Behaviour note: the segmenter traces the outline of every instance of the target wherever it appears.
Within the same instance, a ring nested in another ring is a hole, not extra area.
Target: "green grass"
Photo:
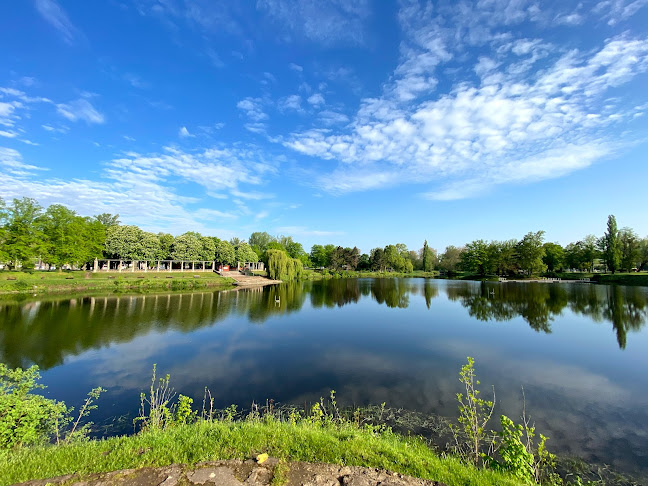
[[[231,285],[231,279],[225,278],[213,272],[194,272],[190,271],[180,272],[103,272],[67,271],[59,272],[35,271],[31,272],[11,271],[0,271],[0,294],[16,294],[23,293],[28,294],[85,292],[92,291],[106,291],[119,292],[136,290],[141,291],[166,290],[189,290],[219,287],[226,287]]]
[[[378,432],[348,424],[334,425],[299,422],[295,424],[266,417],[260,420],[226,421],[200,421],[194,424],[177,426],[162,430],[146,431],[134,436],[84,442],[70,445],[27,448],[10,451],[0,451],[0,485],[35,479],[48,478],[76,472],[83,475],[92,473],[148,466],[162,466],[176,463],[193,464],[198,462],[225,459],[246,459],[263,452],[287,461],[319,462],[381,468],[413,476],[440,481],[450,485],[503,486],[520,484],[508,476],[490,470],[478,469],[463,463],[455,457],[439,457],[421,439],[404,437],[388,431]]]

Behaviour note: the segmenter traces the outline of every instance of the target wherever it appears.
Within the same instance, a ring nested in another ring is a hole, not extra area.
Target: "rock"
[[[124,470],[90,475],[82,478],[77,475],[70,475],[44,480],[36,480],[22,483],[23,486],[70,485],[77,486],[172,486],[182,485],[255,486],[269,486],[274,476],[274,469],[278,463],[278,459],[270,457],[262,465],[253,460],[235,460],[204,462],[192,466],[182,465],[174,465],[157,468],[145,468]],[[288,481],[286,486],[448,486],[441,483],[407,476],[383,470],[350,466],[342,466],[329,464],[294,462],[288,464]]]

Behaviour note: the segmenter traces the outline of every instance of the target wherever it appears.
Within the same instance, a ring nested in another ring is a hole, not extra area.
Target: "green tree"
[[[543,247],[544,231],[539,231],[537,232],[528,232],[518,243],[516,247],[517,258],[521,269],[530,275],[537,272],[541,272],[545,267],[542,259],[543,259],[545,252]]]
[[[630,271],[634,268],[638,268],[640,259],[640,241],[638,235],[631,228],[625,227],[619,231],[619,243],[621,255],[620,264],[620,268],[626,271]]]
[[[8,223],[8,210],[5,202],[1,196],[0,199],[0,262],[7,262],[8,256],[6,249],[7,230],[6,227]]]
[[[249,262],[256,262],[260,259],[257,254],[247,243],[243,242],[244,243],[239,244],[235,251],[235,260],[242,263]]]
[[[489,267],[489,249],[488,245],[484,240],[480,239],[471,242],[466,245],[462,254],[461,255],[461,265],[463,269],[469,272],[476,273],[482,276],[486,275]]]
[[[603,257],[608,268],[613,274],[619,269],[621,260],[621,252],[616,219],[614,215],[609,215],[607,223],[607,230],[603,238]]]
[[[444,253],[440,256],[439,266],[440,270],[450,273],[456,271],[461,260],[461,254],[464,250],[462,248],[458,248],[452,245],[446,247]]]
[[[360,257],[358,263],[357,269],[361,271],[366,271],[371,269],[371,260],[369,255],[365,253],[363,253]]]
[[[107,213],[102,213],[94,217],[106,230],[110,227],[119,225],[120,223],[119,218],[119,214],[114,215]]]
[[[178,236],[174,240],[171,251],[171,256],[173,260],[190,261],[196,261],[201,259],[201,252],[203,248],[203,243],[201,242],[200,235],[194,232],[187,232]]]
[[[375,271],[385,271],[387,264],[383,248],[375,248],[371,250],[370,255],[371,269]]]
[[[267,250],[268,262],[267,266],[268,270],[268,274],[271,279],[286,281],[300,279],[303,274],[303,269],[301,261],[295,258],[291,258],[285,251],[270,249]]]
[[[270,243],[277,240],[275,238],[266,232],[255,232],[250,235],[248,240],[248,244],[256,251],[265,252],[268,248]]]
[[[109,227],[106,232],[105,251],[110,258],[117,258],[127,260],[137,260],[141,254],[141,247],[142,231],[139,227],[131,225],[119,225]]]
[[[216,245],[215,252],[215,259],[219,264],[230,265],[234,265],[236,262],[236,253],[234,247],[228,242],[224,240],[220,240]]]
[[[12,200],[12,204],[8,209],[4,248],[6,259],[13,269],[19,265],[29,266],[43,249],[44,236],[40,228],[40,222],[42,215],[42,208],[34,199],[26,198]]]
[[[344,248],[340,246],[337,246],[331,255],[330,262],[330,267],[337,271],[341,269],[345,265],[345,261]]]
[[[597,238],[593,235],[589,234],[582,241],[581,247],[582,249],[582,253],[581,255],[584,263],[587,270],[593,272],[594,268],[594,264],[596,259],[600,258],[600,252],[597,247]]]
[[[648,237],[642,238],[639,242],[639,269],[644,270],[648,269]]]
[[[60,204],[56,204],[48,207],[40,221],[40,228],[45,238],[42,247],[41,257],[42,261],[51,265],[55,265],[60,272],[62,265],[72,263],[78,261],[78,253],[83,247],[85,242],[81,240],[82,236],[82,229],[78,228],[79,224],[74,224],[75,220],[77,216],[75,212]]]
[[[561,245],[557,243],[548,242],[543,245],[545,252],[543,259],[543,263],[547,266],[547,270],[551,272],[556,271],[561,268],[564,260],[564,251]]]
[[[310,258],[314,267],[329,267],[330,262],[327,257],[327,254],[323,245],[316,244],[311,247]]]
[[[200,260],[205,261],[211,261],[215,259],[216,244],[212,238],[203,236],[199,236],[198,240],[200,241],[201,247],[198,255]]]
[[[424,240],[424,244],[421,256],[422,262],[422,270],[426,272],[432,271],[434,268],[434,252],[429,248],[427,240]]]
[[[163,233],[161,232],[157,235],[159,240],[160,246],[160,252],[157,258],[161,260],[171,260],[171,254],[175,238],[170,233]]]
[[[161,253],[161,246],[159,236],[151,232],[147,232],[141,231],[141,239],[140,243],[141,247],[139,253],[136,255],[138,256],[137,260],[144,260],[148,262],[154,261],[158,259]]]

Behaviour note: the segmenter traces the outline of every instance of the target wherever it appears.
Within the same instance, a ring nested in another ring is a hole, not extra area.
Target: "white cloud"
[[[65,203],[82,214],[119,213],[123,222],[139,223],[144,229],[161,230],[177,234],[194,229],[211,235],[231,231],[214,225],[214,221],[232,221],[244,214],[244,210],[236,206],[225,209],[212,207],[210,193],[216,194],[222,206],[222,191],[226,191],[235,197],[245,197],[253,203],[272,196],[272,194],[242,190],[242,186],[260,186],[277,171],[276,165],[266,161],[262,153],[254,147],[224,147],[218,146],[191,154],[168,146],[162,153],[144,155],[136,153],[129,153],[108,163],[98,180],[51,177],[45,180],[37,173],[43,168],[24,163],[19,151],[0,147],[0,167],[4,177],[0,179],[0,192],[5,197],[33,197],[42,204]],[[204,189],[204,195],[193,189],[191,197],[180,195],[176,190],[177,184],[193,184]],[[142,208],[147,208],[147,221],[142,224],[141,215]],[[197,209],[187,209],[189,204]]]
[[[179,130],[179,134],[178,132],[179,137],[184,138],[195,137],[195,135],[191,134],[185,126],[182,126]]]
[[[320,122],[326,126],[343,123],[349,123],[349,118],[345,114],[336,112],[329,110],[323,110],[318,113],[318,118]]]
[[[35,0],[35,6],[40,15],[49,23],[59,31],[66,43],[72,44],[78,34],[77,29],[73,26],[65,12],[55,0]]]
[[[365,22],[370,13],[370,3],[366,0],[357,0],[353,2],[342,0],[330,0],[326,2],[322,2],[315,0],[259,0],[256,7],[261,9],[273,20],[280,24],[284,33],[283,40],[290,41],[303,38],[328,46],[353,44],[360,45],[365,42]]]
[[[612,141],[605,136],[605,129],[630,119],[642,111],[626,106],[622,98],[605,98],[608,89],[622,86],[648,71],[648,38],[631,38],[628,34],[609,38],[597,49],[562,51],[542,39],[513,38],[507,27],[523,21],[548,22],[555,17],[523,6],[511,7],[497,1],[488,3],[506,10],[498,13],[472,12],[459,5],[456,12],[407,4],[399,16],[407,39],[401,46],[401,60],[384,86],[382,95],[362,100],[354,119],[346,127],[299,131],[281,140],[284,145],[298,152],[323,159],[339,161],[337,168],[317,179],[316,186],[333,193],[350,192],[407,183],[432,183],[443,186],[426,193],[426,197],[448,200],[482,193],[497,184],[530,182],[561,176],[584,168],[609,155],[612,147],[620,149],[620,140]],[[462,67],[475,57],[474,50],[465,51],[463,43],[484,45],[473,65],[480,82],[464,70],[449,71],[450,88],[441,94],[436,92],[439,65],[453,65],[460,52]],[[320,123],[334,128],[335,118],[320,114]],[[474,16],[484,20],[485,31],[472,21]],[[450,17],[460,23],[465,30],[451,24]]]
[[[18,134],[18,133],[14,131],[10,131],[0,130],[0,136],[8,138],[14,138],[19,135]]]
[[[237,103],[237,108],[244,112],[247,117],[253,121],[258,122],[267,119],[268,115],[263,111],[263,101],[259,98],[255,98],[249,97],[242,100]]]
[[[294,71],[299,72],[303,72],[303,67],[297,64],[293,63],[289,63],[289,68]]]
[[[140,76],[132,73],[126,73],[121,77],[126,81],[133,87],[140,89],[144,89],[150,87],[148,83],[142,80]]]
[[[320,93],[316,93],[312,95],[307,99],[308,103],[314,106],[318,106],[323,105],[325,104],[325,100],[322,94]]]
[[[609,25],[613,26],[630,18],[638,11],[642,8],[648,5],[648,0],[603,0],[596,4],[592,11],[596,13],[601,13]]]
[[[291,95],[286,97],[282,98],[277,101],[277,107],[281,112],[290,111],[303,112],[303,109],[301,105],[301,95]]]
[[[58,113],[67,119],[74,122],[82,120],[89,124],[102,124],[106,121],[104,115],[97,111],[91,103],[86,98],[80,98],[65,104],[58,104],[56,105]]]
[[[24,163],[21,155],[17,150],[0,146],[0,165],[3,168],[3,172],[11,178],[14,177],[19,177],[32,176],[36,172],[46,170],[46,169]]]

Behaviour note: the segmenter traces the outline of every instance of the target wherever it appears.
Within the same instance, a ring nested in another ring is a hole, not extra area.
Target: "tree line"
[[[82,269],[94,260],[107,258],[153,262],[159,260],[212,261],[222,264],[234,265],[238,262],[263,262],[268,265],[271,255],[276,265],[272,270],[275,276],[301,275],[304,266],[331,270],[386,271],[408,272],[436,270],[445,273],[463,271],[483,276],[494,275],[533,274],[568,270],[592,271],[597,267],[614,272],[648,268],[648,238],[640,238],[632,228],[624,227],[619,230],[614,215],[609,215],[606,233],[599,237],[589,235],[564,247],[557,243],[544,241],[544,231],[530,232],[519,240],[487,241],[478,238],[460,247],[449,245],[442,254],[429,247],[427,239],[419,250],[409,250],[405,244],[397,243],[371,249],[368,253],[361,253],[360,249],[330,244],[314,244],[308,252],[290,236],[273,236],[265,232],[253,232],[247,241],[237,238],[227,240],[190,231],[176,237],[167,233],[148,233],[135,225],[120,225],[119,216],[105,213],[90,217],[80,215],[63,205],[57,204],[44,208],[31,198],[14,199],[9,205],[0,198],[0,261],[10,268],[27,267],[38,262],[59,268],[66,265]],[[286,258],[276,251],[285,253]]]
[[[570,243],[564,247],[557,243],[544,241],[544,231],[530,232],[520,240],[493,241],[475,240],[460,248],[450,246],[436,258],[436,266],[440,271],[453,272],[460,270],[483,276],[488,275],[536,274],[545,272],[554,273],[565,271],[583,271],[592,272],[596,270],[615,272],[620,271],[628,272],[648,269],[648,237],[641,239],[632,228],[626,227],[618,229],[615,215],[609,215],[607,223],[607,230],[602,236],[588,235],[578,241]]]

